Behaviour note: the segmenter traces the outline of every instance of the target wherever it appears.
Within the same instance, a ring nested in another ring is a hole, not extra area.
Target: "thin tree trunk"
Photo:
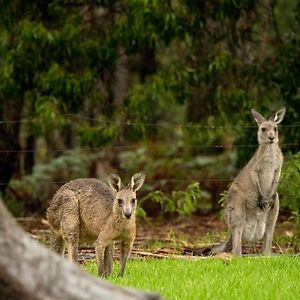
[[[85,271],[75,264],[57,255],[30,238],[27,234],[22,231],[8,212],[0,199],[0,299],[45,300],[55,299],[74,300],[94,300],[104,299],[102,300],[151,299],[163,299],[157,294],[152,294],[140,292],[132,289],[121,288],[113,285],[102,279],[99,279],[89,275]]]
[[[20,147],[19,140],[20,123],[23,101],[16,99],[10,99],[8,98],[4,100],[0,100],[0,121],[4,121],[0,126],[0,191],[4,194],[10,180],[16,168],[18,160]]]
[[[113,90],[114,90],[114,102],[115,106],[119,108],[123,106],[125,98],[126,98],[128,93],[129,87],[129,76],[130,78],[129,70],[129,66],[128,57],[124,50],[125,49],[120,48],[118,51],[118,58],[116,64],[116,68],[114,74],[115,82]]]

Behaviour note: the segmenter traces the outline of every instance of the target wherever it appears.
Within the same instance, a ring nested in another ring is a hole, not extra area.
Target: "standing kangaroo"
[[[241,255],[241,248],[242,240],[249,241],[257,241],[264,237],[263,250],[264,254],[271,254],[272,240],[279,209],[279,198],[277,192],[277,188],[283,161],[283,157],[278,144],[278,131],[277,126],[282,120],[285,114],[286,109],[282,108],[267,120],[252,108],[251,112],[258,125],[258,130],[257,134],[259,146],[255,154],[234,180],[231,185],[226,196],[224,212],[225,212],[225,220],[229,228],[229,236],[227,240],[221,244],[216,246],[212,250],[213,254],[225,251],[231,251],[236,255]]]
[[[55,194],[47,211],[47,217],[52,229],[51,248],[63,256],[66,244],[68,251],[68,256],[70,260],[77,260],[78,246],[79,240],[84,241],[95,242],[95,249],[98,266],[98,272],[99,276],[104,276],[112,273],[112,267],[114,240],[121,240],[120,259],[120,269],[119,276],[123,275],[128,257],[131,251],[136,232],[135,214],[137,201],[136,198],[136,192],[142,185],[146,176],[140,172],[132,176],[130,184],[126,187],[124,187],[119,176],[112,174],[108,176],[108,185],[96,179],[78,179],[70,181],[61,187]]]

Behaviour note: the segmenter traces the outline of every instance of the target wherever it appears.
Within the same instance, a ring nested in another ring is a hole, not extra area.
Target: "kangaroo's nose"
[[[269,140],[272,141],[274,140],[274,136],[269,136]]]
[[[130,219],[132,214],[130,213],[132,212],[125,212],[124,214],[127,219]]]

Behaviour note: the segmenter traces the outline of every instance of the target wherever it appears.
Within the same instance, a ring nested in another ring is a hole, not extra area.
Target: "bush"
[[[280,197],[280,202],[281,208],[286,208],[288,209],[293,213],[291,218],[294,222],[294,227],[295,231],[294,242],[300,243],[300,151],[294,155],[290,156],[286,161],[283,166],[278,190]]]
[[[9,185],[9,190],[14,193],[4,201],[9,201],[13,205],[14,202],[20,202],[20,198],[24,205],[16,207],[16,205],[9,207],[14,215],[21,215],[30,213],[45,209],[56,190],[67,181],[77,178],[88,176],[88,168],[90,161],[95,157],[91,156],[85,156],[80,152],[73,151],[72,154],[67,153],[54,159],[49,163],[45,164],[37,164],[34,166],[32,174],[24,176],[20,179],[12,179]],[[19,208],[25,211],[15,211]]]
[[[209,197],[209,193],[201,189],[198,182],[194,182],[189,185],[185,191],[172,191],[170,197],[161,191],[155,191],[150,193],[140,201],[142,207],[143,202],[150,199],[160,204],[161,208],[161,214],[169,212],[172,213],[176,213],[180,215],[190,215],[198,210],[201,206]]]
[[[278,190],[280,195],[281,208],[287,208],[295,212],[300,213],[300,151],[294,155],[290,156],[286,161],[283,166]]]

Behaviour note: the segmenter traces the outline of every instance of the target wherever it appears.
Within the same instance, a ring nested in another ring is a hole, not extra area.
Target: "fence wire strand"
[[[62,114],[62,117],[69,117],[74,119],[78,119],[100,123],[105,124],[112,124],[126,126],[134,126],[157,127],[170,127],[193,128],[216,129],[233,128],[257,128],[257,125],[213,125],[193,124],[171,123],[154,123],[132,122],[126,122],[106,120],[100,120],[96,118],[89,117],[70,113],[66,114]],[[0,124],[23,123],[33,123],[38,120],[32,119],[24,119],[22,120],[0,120]],[[281,124],[280,127],[285,128],[299,128],[300,124],[296,124],[290,125]]]
[[[170,148],[174,147],[181,148],[217,149],[248,148],[257,148],[259,144],[230,144],[226,145],[216,144],[211,145],[209,144],[194,144],[176,145],[173,143],[159,143],[155,144],[124,145],[116,145],[93,147],[81,147],[57,149],[1,149],[0,153],[36,153],[40,152],[53,153],[63,152],[62,153],[81,151],[87,151],[116,150],[133,150],[144,147],[147,148],[158,148],[163,147]],[[153,123],[131,122],[122,122],[106,120],[101,120],[94,118],[69,113],[67,114],[63,114],[63,116],[75,119],[75,118],[80,120],[91,121],[104,124],[114,124],[118,126],[142,126],[149,127],[192,128],[211,129],[238,128],[240,129],[245,128],[257,128],[257,125],[238,125],[234,126],[228,125],[210,125],[192,124],[170,123]],[[169,183],[192,182],[199,182],[200,184],[204,182],[225,182],[230,183],[234,178],[195,178],[193,179],[172,179],[152,180],[146,181],[149,183],[157,183],[164,184]],[[19,123],[33,123],[37,121],[34,119],[24,119],[22,120],[0,120],[0,125]],[[55,181],[39,180],[40,183],[61,185],[67,182]],[[300,143],[284,143],[280,144],[281,148],[300,146]],[[288,129],[293,128],[299,128],[300,124],[288,125],[290,124],[284,125],[284,124],[279,127]],[[0,186],[7,185],[10,183],[0,182]]]
[[[259,144],[233,144],[223,145],[217,144],[213,145],[205,144],[194,144],[178,145],[174,145],[174,143],[170,143],[166,144],[153,144],[145,145],[141,144],[137,145],[115,145],[111,146],[89,147],[77,147],[73,148],[51,149],[21,149],[17,150],[7,149],[0,149],[0,153],[32,153],[39,152],[54,153],[65,152],[88,151],[114,150],[122,149],[125,150],[134,150],[140,148],[164,148],[162,147],[169,148],[173,147],[180,148],[192,148],[215,149],[221,149],[244,148],[257,148]],[[279,145],[281,148],[288,147],[300,146],[300,143],[284,143]]]

